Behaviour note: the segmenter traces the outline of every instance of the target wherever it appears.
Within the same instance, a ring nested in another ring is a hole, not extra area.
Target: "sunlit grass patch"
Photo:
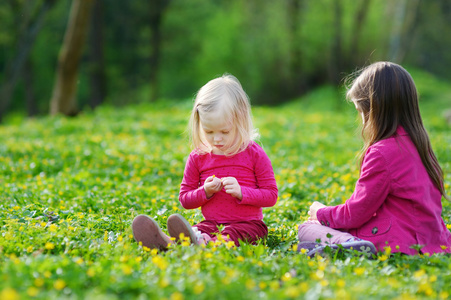
[[[264,219],[269,229],[269,237],[257,245],[242,244],[239,248],[223,240],[200,248],[185,244],[173,246],[166,253],[144,247],[134,241],[130,226],[134,216],[144,213],[153,217],[165,232],[168,215],[180,212],[192,225],[202,220],[201,210],[184,210],[178,202],[178,193],[186,158],[190,151],[185,131],[190,105],[178,107],[144,105],[117,110],[106,107],[71,120],[62,117],[37,119],[0,127],[0,217],[1,234],[0,245],[0,299],[32,298],[43,299],[69,298],[92,299],[98,298],[201,299],[245,299],[350,298],[447,299],[451,293],[450,256],[440,255],[408,257],[391,253],[389,249],[370,260],[347,253],[341,256],[327,255],[311,259],[297,249],[297,226],[306,219],[308,206],[315,200],[333,205],[343,203],[351,194],[359,174],[356,157],[361,146],[356,113],[353,107],[344,103],[334,105],[334,91],[327,87],[301,101],[275,108],[255,107],[253,111],[255,122],[261,133],[260,142],[271,159],[279,189],[278,203],[273,207],[264,209]],[[425,123],[430,133],[433,146],[446,174],[445,185],[449,192],[451,181],[451,128],[436,115],[432,101],[424,112]],[[444,201],[443,218],[451,230],[451,204]]]

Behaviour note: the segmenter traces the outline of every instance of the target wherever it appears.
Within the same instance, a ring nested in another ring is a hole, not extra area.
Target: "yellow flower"
[[[440,246],[442,250],[446,250],[448,247],[444,245],[442,245]]]
[[[183,294],[182,294],[179,292],[175,292],[171,295],[170,299],[173,300],[183,300],[184,298]]]
[[[87,271],[87,274],[89,277],[93,277],[95,274],[95,272],[93,268],[89,268]]]
[[[39,291],[36,287],[29,287],[27,290],[27,294],[31,297],[36,297],[38,295]]]
[[[307,253],[308,250],[304,248],[301,248],[300,251],[300,253],[304,254]]]
[[[289,298],[298,298],[301,292],[300,289],[294,286],[290,286],[285,289],[285,295]]]
[[[27,252],[30,253],[33,251],[33,246],[28,246],[27,248]]]
[[[167,268],[168,264],[163,257],[159,256],[154,256],[152,259],[152,261],[159,269],[164,270]]]
[[[120,236],[116,239],[120,242],[124,239],[122,238],[124,237]]]
[[[58,227],[56,226],[58,225],[52,224],[49,226],[49,230],[52,232],[56,232]]]
[[[354,273],[359,276],[364,274],[365,270],[365,269],[361,267],[358,267],[354,269]]]
[[[341,279],[338,279],[336,283],[338,287],[342,288],[345,287],[346,283],[345,280]]]
[[[278,290],[280,287],[280,285],[278,281],[271,281],[269,284],[270,289],[273,290]]]
[[[38,277],[38,278],[35,279],[34,284],[36,287],[40,287],[44,285],[45,282],[43,278]]]
[[[415,278],[419,278],[423,277],[426,273],[425,270],[421,269],[417,271],[413,274]]]
[[[391,253],[391,247],[389,246],[385,247],[384,246],[385,252],[385,253],[388,257]]]
[[[66,285],[65,281],[61,279],[57,279],[54,283],[54,288],[58,290],[61,290],[65,288],[66,286]]]
[[[0,299],[7,300],[14,300],[19,299],[19,295],[16,290],[15,290],[11,288],[6,288],[2,290],[0,294]]]
[[[203,283],[196,283],[194,286],[194,290],[193,288],[194,293],[198,295],[202,293],[204,291],[205,287]]]
[[[285,282],[291,280],[292,277],[290,273],[288,272],[287,272],[282,276],[281,280]]]
[[[243,262],[245,260],[243,256],[238,256],[237,259],[239,262]]]
[[[254,280],[252,279],[248,279],[245,284],[246,288],[249,290],[250,290],[254,289],[256,285]]]
[[[388,256],[386,255],[381,255],[378,259],[383,262],[384,261],[388,259]]]
[[[49,242],[48,241],[45,245],[45,247],[47,250],[51,250],[55,248],[55,245],[53,243]]]
[[[228,249],[236,247],[235,246],[235,245],[234,241],[230,241],[226,243],[226,248]]]
[[[129,265],[123,264],[122,266],[122,270],[125,275],[130,275],[133,271],[133,270]]]
[[[304,282],[302,282],[299,286],[301,291],[305,293],[306,292],[309,290],[309,286],[308,283]]]

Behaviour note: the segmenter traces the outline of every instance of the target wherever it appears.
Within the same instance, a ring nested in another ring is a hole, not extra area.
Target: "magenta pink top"
[[[402,252],[408,254],[418,254],[411,246],[416,245],[422,245],[421,252],[426,253],[451,252],[451,233],[446,227],[441,215],[442,211],[441,194],[430,178],[411,139],[403,128],[399,127],[396,134],[392,137],[378,142],[368,148],[362,164],[360,177],[356,184],[354,194],[342,205],[323,208],[318,210],[317,217],[321,224],[346,231],[355,236],[374,243],[378,250],[383,251],[385,246],[390,246],[393,252]]]
[[[222,223],[226,223],[238,221],[263,220],[262,207],[270,207],[275,205],[278,195],[278,191],[271,162],[262,148],[257,143],[252,142],[245,150],[231,157],[209,153],[201,155],[194,151],[190,154],[185,167],[184,176],[181,185],[179,199],[183,207],[187,209],[193,209],[201,207],[202,213],[206,220],[212,220]],[[240,185],[243,197],[241,201],[225,192],[224,189],[215,194],[207,200],[203,185],[206,178],[213,175],[219,178],[228,177],[235,177]]]

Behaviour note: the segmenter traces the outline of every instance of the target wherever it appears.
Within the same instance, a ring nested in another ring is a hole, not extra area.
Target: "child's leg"
[[[141,242],[143,246],[147,247],[152,249],[155,248],[162,250],[166,250],[171,242],[170,238],[165,234],[161,230],[157,222],[151,218],[145,215],[139,215],[134,218],[132,225],[133,236],[138,243]]]
[[[231,240],[235,242],[235,245],[239,246],[239,240],[244,241],[254,243],[258,240],[264,238],[268,235],[268,230],[266,225],[263,221],[259,220],[254,220],[250,221],[247,221],[230,223],[225,226],[221,233],[225,240]],[[229,239],[226,237],[229,236]]]
[[[327,242],[330,244],[341,244],[350,240],[354,238],[354,236],[346,232],[341,231],[327,227],[322,225],[317,221],[307,221],[299,226],[298,231],[298,237],[300,242],[309,241],[315,242],[316,240],[320,239],[322,244],[324,244]],[[332,235],[329,239],[328,234]]]

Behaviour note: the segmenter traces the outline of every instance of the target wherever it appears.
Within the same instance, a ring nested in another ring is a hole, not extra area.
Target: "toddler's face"
[[[224,155],[224,151],[226,151],[226,147],[227,143],[233,140],[232,125],[225,120],[224,119],[221,114],[215,113],[203,113],[199,115],[200,119],[201,126],[207,141],[212,148],[212,154]]]

